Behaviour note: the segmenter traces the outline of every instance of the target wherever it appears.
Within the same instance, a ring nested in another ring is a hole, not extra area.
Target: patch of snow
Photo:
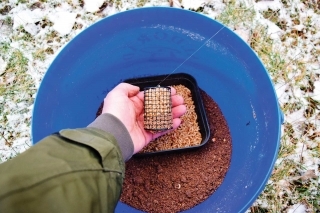
[[[234,32],[247,43],[248,43],[248,42],[250,38],[250,31],[246,29],[240,28],[238,30],[237,28]]]
[[[258,206],[262,208],[266,208],[266,210],[269,206],[269,202],[268,204],[267,200],[265,200],[259,199],[255,201],[253,205],[254,205]]]
[[[25,10],[21,11],[14,15],[13,22],[13,29],[16,29],[21,26],[25,27],[28,24],[33,24],[43,19],[43,13],[40,9],[36,9],[32,11],[29,10]]]
[[[0,20],[0,42],[8,42],[9,44],[10,40],[9,37],[12,31],[12,27],[7,25],[3,23],[4,22]],[[1,15],[0,18],[1,20]]]
[[[182,0],[181,3],[182,6],[186,9],[193,9],[195,10],[202,6],[205,6],[203,5],[209,1],[203,0]]]
[[[271,39],[276,40],[280,40],[280,36],[284,33],[283,32],[276,24],[272,22],[267,19],[262,19],[264,20],[260,20],[260,23],[266,26],[267,27],[268,35],[269,35]]]
[[[211,0],[208,5],[209,5],[208,7],[204,7],[203,13],[210,17],[214,19],[224,11],[226,7],[226,4],[222,1],[224,0]]]
[[[279,100],[279,102],[283,102],[283,103],[288,101],[289,99],[289,95],[287,91],[287,87],[285,83],[283,82],[279,83],[278,83],[274,85],[275,90],[278,98]]]
[[[172,7],[179,8],[181,8],[181,4],[179,0],[172,0]]]
[[[277,184],[282,187],[285,188],[290,188],[290,183],[286,180],[282,180],[284,179],[280,180],[279,180]]]
[[[169,7],[170,5],[169,1],[157,0],[151,0],[153,1],[149,1],[145,3],[143,7],[146,7],[159,6]]]
[[[285,121],[289,123],[293,123],[294,125],[294,123],[303,122],[305,121],[304,114],[304,109],[300,109],[300,110],[294,112],[290,114],[287,114],[285,117]]]
[[[72,5],[77,6],[80,4],[79,0],[73,0],[71,1]]]
[[[60,12],[61,11],[75,12],[71,5],[66,2],[62,2],[60,6],[56,8],[56,11]]]
[[[24,28],[25,30],[33,36],[37,34],[38,33],[40,29],[39,25],[36,25],[32,23],[29,23],[25,25]]]
[[[314,99],[320,102],[320,81],[315,81],[314,84],[314,91],[312,97]]]
[[[275,0],[271,1],[259,1],[256,3],[255,4],[255,8],[259,11],[265,11],[269,9],[273,10],[274,11],[282,9],[282,2],[281,4],[280,0]]]
[[[116,7],[112,5],[113,6],[108,5],[102,12],[105,16],[109,16],[118,13],[116,12],[120,12],[116,9]]]
[[[98,11],[99,9],[103,4],[104,0],[84,0],[84,9],[88,12],[89,12],[93,13]]]
[[[17,4],[19,0],[9,0],[9,3],[13,4]]]
[[[283,197],[284,195],[288,196],[289,194],[289,197],[292,193],[290,189],[291,185],[289,181],[287,180],[281,179],[283,180],[279,180],[276,184],[282,189],[280,190],[279,191],[279,197]]]
[[[287,211],[287,213],[306,213],[307,208],[306,208],[304,204],[294,204],[294,205],[290,207]]]
[[[60,11],[62,12],[52,13],[50,13],[48,17],[50,21],[54,23],[53,28],[55,30],[62,35],[65,35],[70,33],[75,22],[77,13],[64,12]]]
[[[300,24],[301,25],[296,25],[291,28],[298,31],[303,31],[301,30],[305,29],[305,26]]]
[[[2,58],[0,55],[0,75],[3,74],[6,68],[7,64]]]

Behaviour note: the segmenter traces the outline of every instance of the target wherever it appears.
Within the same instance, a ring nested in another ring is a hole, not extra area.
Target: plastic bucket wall
[[[219,105],[228,123],[231,132],[233,145],[231,166],[222,184],[215,193],[202,203],[186,212],[243,212],[251,205],[263,189],[271,173],[277,154],[280,135],[281,116],[272,83],[264,67],[256,55],[249,46],[230,30],[214,20],[190,11],[170,8],[144,8],[124,12],[109,17],[98,22],[81,33],[68,44],[59,54],[51,65],[44,78],[38,92],[34,108],[32,124],[32,132],[33,142],[36,143],[47,135],[65,128],[85,127],[95,118],[95,114],[100,104],[107,92],[124,79],[146,76],[166,74],[170,73],[174,70],[190,74],[197,79],[199,87],[205,90]],[[140,212],[120,202],[119,202],[115,212]],[[188,61],[184,60],[197,51]],[[209,42],[204,42],[216,34]]]

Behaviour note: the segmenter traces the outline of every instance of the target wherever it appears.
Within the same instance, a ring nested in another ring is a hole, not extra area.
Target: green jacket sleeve
[[[113,212],[120,196],[125,171],[124,158],[118,143],[114,136],[98,128],[89,127],[89,128],[70,130],[63,130],[58,134],[47,137],[23,153],[11,160],[0,165],[0,212],[17,212],[21,213],[26,212],[56,212],[60,213],[87,212]]]

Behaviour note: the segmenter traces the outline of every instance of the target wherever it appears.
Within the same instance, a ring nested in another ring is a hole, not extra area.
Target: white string
[[[187,58],[179,65],[169,74],[158,84],[159,87],[162,82],[163,82],[171,75],[179,68],[187,61],[195,54],[204,46],[213,38],[223,29],[226,27],[224,26],[223,26],[214,34],[206,41],[196,50]]]

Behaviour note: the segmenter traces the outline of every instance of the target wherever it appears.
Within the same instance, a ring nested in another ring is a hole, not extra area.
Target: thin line
[[[224,26],[223,26],[214,34],[205,42],[194,52],[187,58],[178,66],[169,74],[158,84],[158,86],[164,81],[179,68],[187,61],[195,54],[204,46],[213,38],[223,29],[226,27]]]

